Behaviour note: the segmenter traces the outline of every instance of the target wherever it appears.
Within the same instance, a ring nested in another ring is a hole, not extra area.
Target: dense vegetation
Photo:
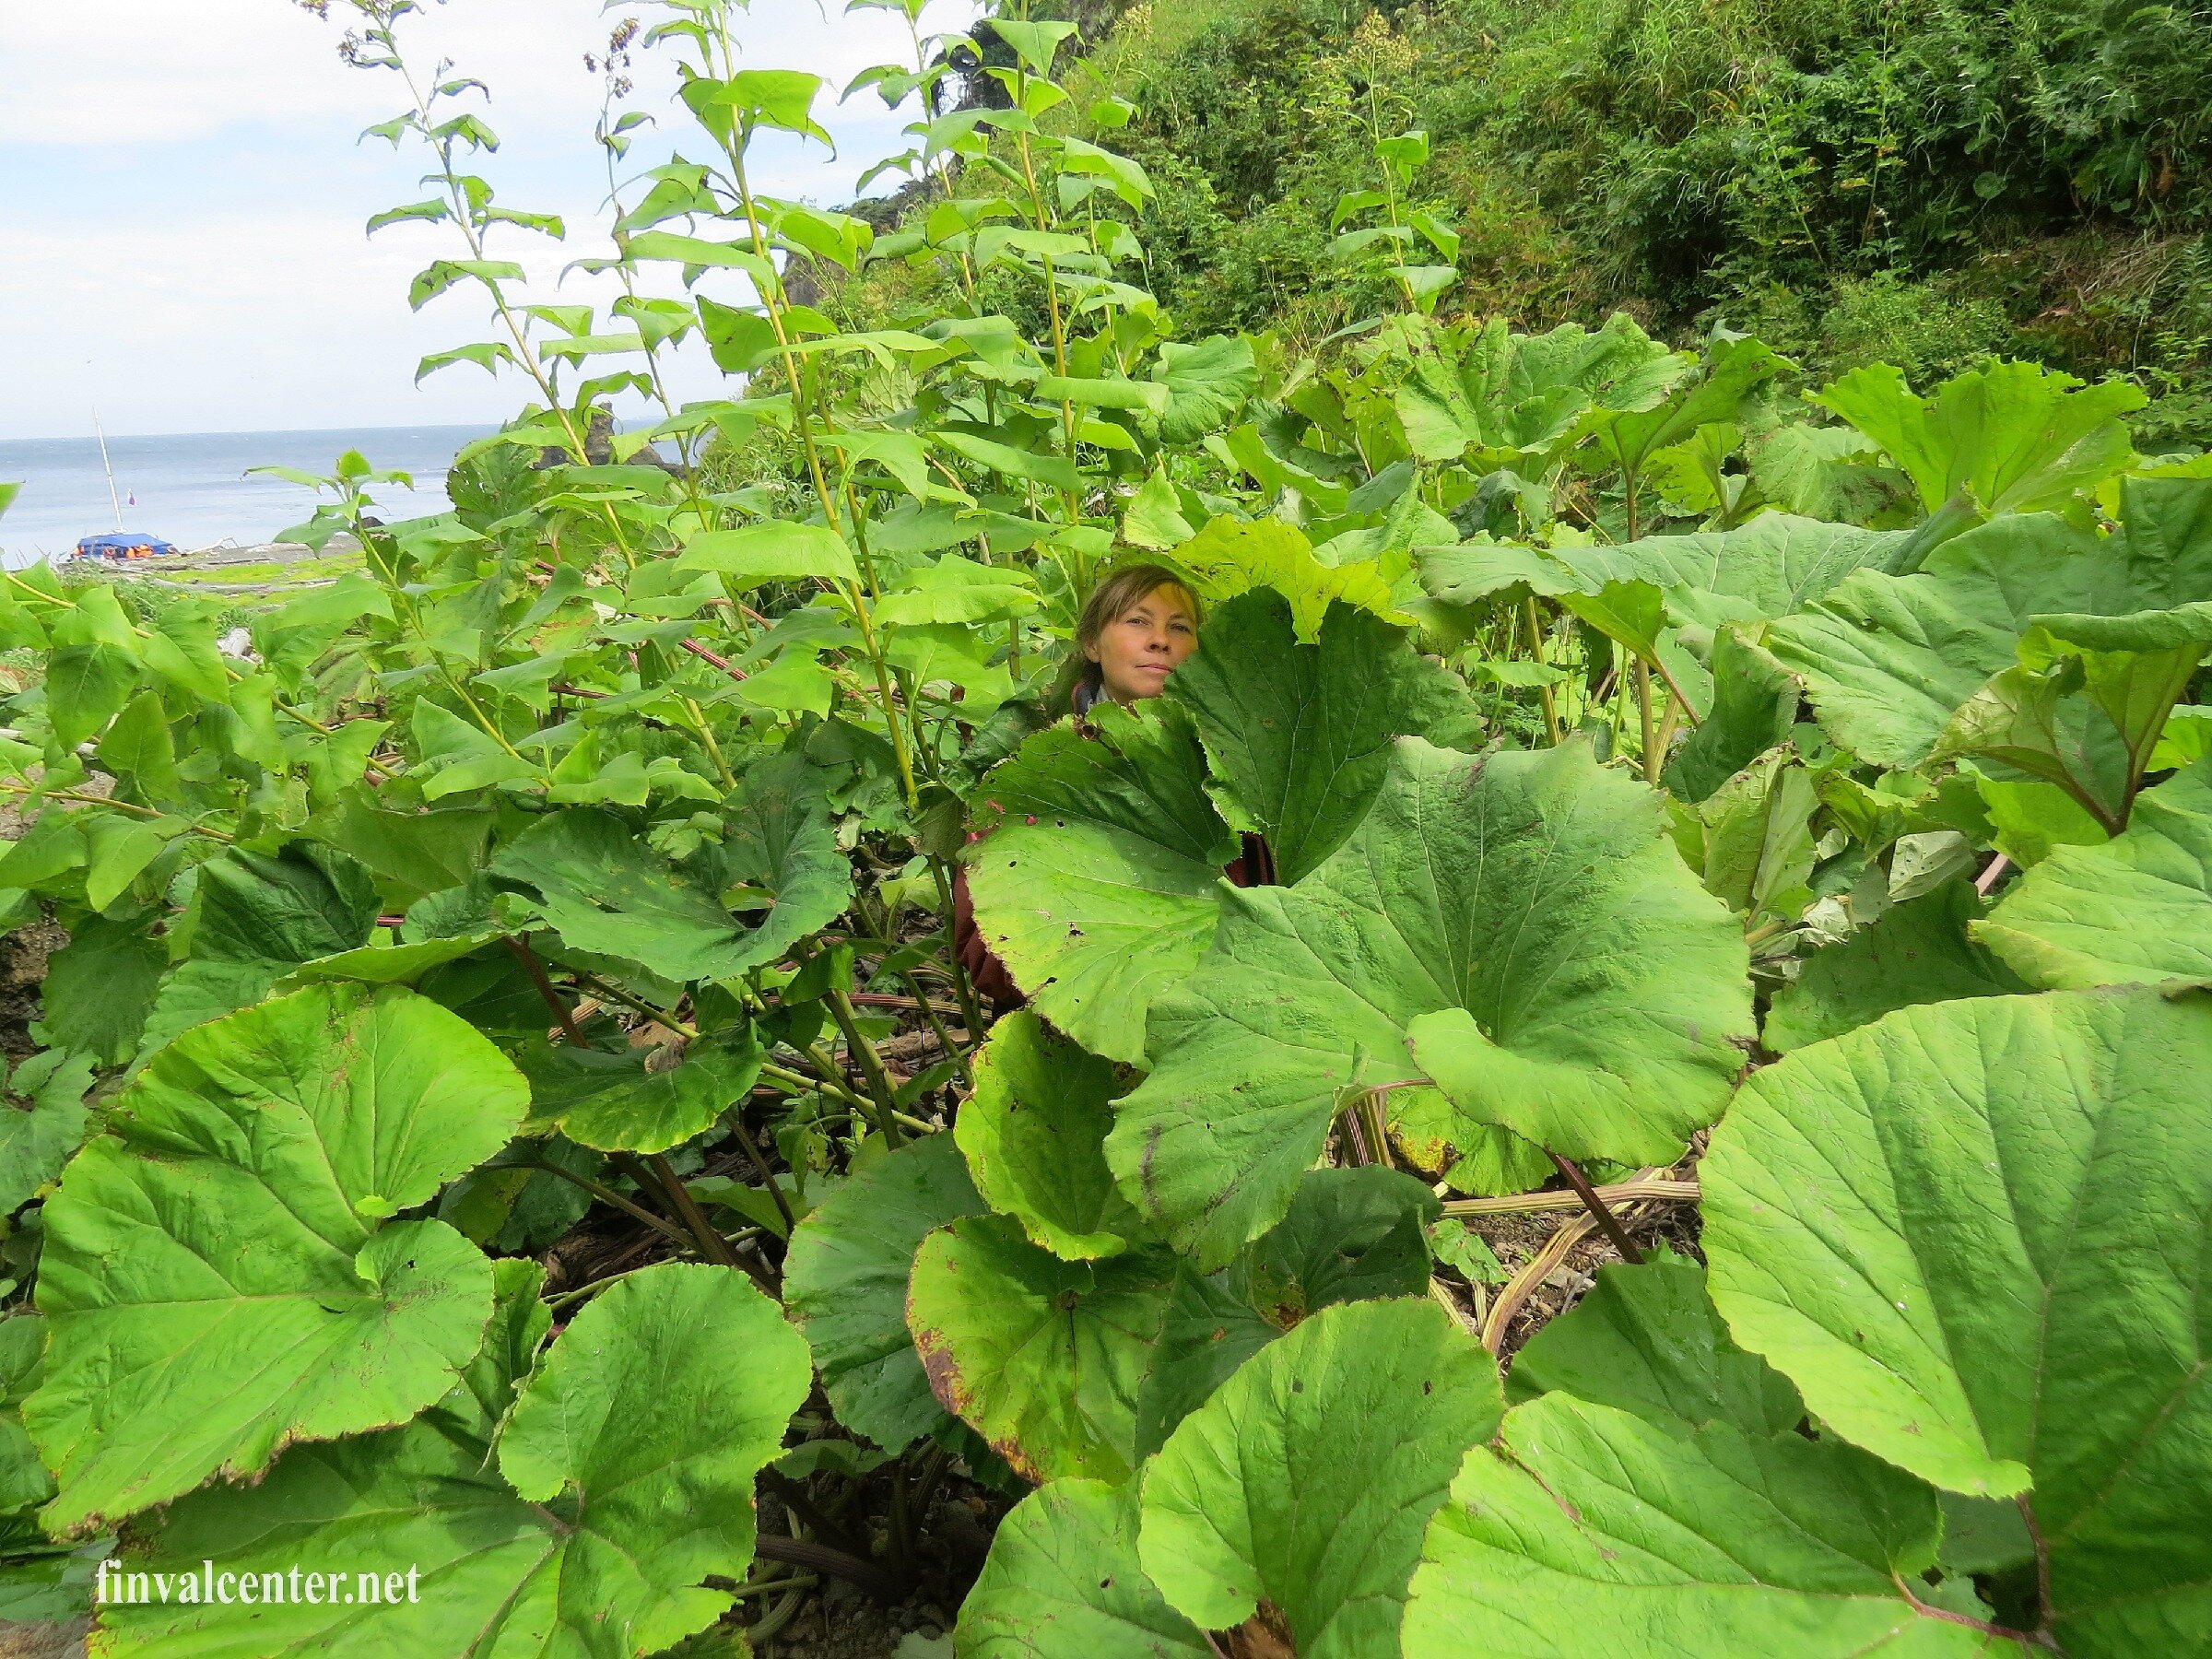
[[[1936,384],[1876,361],[1829,377],[1735,330],[1677,350],[1626,313],[1538,329],[1459,316],[1488,255],[1435,204],[1468,155],[1366,99],[1363,171],[1326,210],[1339,338],[1239,331],[1237,281],[1208,300],[1196,261],[1251,255],[1251,218],[1147,251],[1194,202],[1102,135],[1172,134],[1065,52],[1071,24],[1020,20],[863,78],[895,101],[926,88],[896,227],[759,194],[747,159],[761,132],[817,133],[815,76],[738,66],[727,0],[665,0],[610,43],[606,121],[622,296],[605,311],[531,295],[509,248],[566,228],[499,198],[473,81],[406,55],[414,0],[352,0],[347,59],[405,92],[382,135],[429,159],[433,194],[378,219],[450,236],[414,297],[478,296],[498,331],[423,365],[516,376],[532,404],[456,466],[451,514],[378,524],[367,459],[341,458],[312,533],[355,536],[363,570],[253,611],[241,639],[217,600],[11,571],[0,627],[26,664],[0,749],[26,827],[0,864],[10,924],[65,931],[0,1117],[8,1616],[65,1620],[111,1556],[164,1595],[98,1607],[102,1653],[623,1654],[768,1651],[830,1578],[888,1602],[949,1583],[962,1659],[2066,1653],[2077,1659],[2212,1653],[2212,1380],[2203,1347],[2212,1198],[2212,465],[2137,449],[2141,387],[1988,358]],[[1063,713],[1072,620],[1102,571],[1165,560],[1208,605],[1199,649],[1154,701]],[[200,1600],[200,1569],[418,1568],[421,1599],[382,1606]],[[646,119],[616,96],[644,51],[682,65],[679,154],[630,177]],[[994,1018],[948,944],[959,877],[1027,1006]],[[689,340],[731,376],[725,399],[673,407],[663,369]],[[609,434],[598,412],[618,392],[660,404],[652,426]],[[1899,155],[1892,216],[1939,170]],[[947,1537],[996,1521],[979,1577]],[[1662,1243],[1643,1204],[1696,1198]],[[1256,837],[1269,882],[1221,879]],[[1498,1222],[1567,1218],[1512,1245]]]
[[[1449,312],[1594,324],[1619,306],[1669,336],[1720,323],[1756,334],[1820,378],[1879,359],[1933,382],[1993,351],[2081,373],[2126,372],[2160,400],[2135,427],[2150,446],[2212,441],[2211,30],[2201,11],[2061,0],[1804,3],[1800,0],[1444,0],[1370,6],[1335,0],[1086,0],[1071,8],[1096,44],[1072,84],[1084,98],[1112,90],[1140,107],[1117,146],[1145,164],[1159,190],[1144,223],[1155,291],[1193,329],[1277,327],[1309,342],[1372,313],[1375,293],[1330,253],[1331,212],[1342,194],[1368,185],[1372,139],[1416,127],[1430,133],[1436,157],[1417,197],[1463,238]]]

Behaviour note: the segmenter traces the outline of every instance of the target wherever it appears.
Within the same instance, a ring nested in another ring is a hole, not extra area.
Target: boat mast
[[[119,497],[101,424],[96,408],[93,413],[97,437],[110,488],[117,531],[120,535],[124,529]]]

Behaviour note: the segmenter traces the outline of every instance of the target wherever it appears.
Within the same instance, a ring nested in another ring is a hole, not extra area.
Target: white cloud
[[[0,317],[6,318],[8,370],[0,385],[0,438],[84,432],[97,401],[113,430],[168,431],[305,428],[498,419],[516,407],[524,390],[463,367],[412,386],[420,355],[489,335],[468,300],[441,300],[415,316],[405,303],[408,276],[429,258],[453,251],[436,228],[403,227],[366,239],[370,214],[420,194],[421,157],[354,143],[359,129],[395,109],[396,76],[344,69],[333,51],[339,30],[281,0],[104,0],[94,11],[14,4],[0,11],[0,170],[11,182],[0,204]],[[482,165],[506,201],[569,218],[566,245],[512,240],[504,250],[547,285],[566,262],[603,246],[604,166],[590,136],[600,89],[581,62],[613,25],[597,0],[453,0],[419,19],[420,49],[488,82],[503,148]],[[867,163],[904,142],[872,92],[839,109],[830,100],[853,72],[909,51],[903,19],[878,10],[825,18],[810,0],[760,0],[743,29],[752,63],[806,68],[832,83],[823,112],[841,147],[834,161],[818,147],[763,146],[760,188],[820,200],[842,199]],[[641,54],[634,105],[662,115],[661,152],[689,118],[666,100],[672,71]],[[927,25],[955,27],[973,14],[972,0],[940,0]],[[611,297],[573,276],[554,298]],[[699,396],[714,377],[702,362],[682,390]]]

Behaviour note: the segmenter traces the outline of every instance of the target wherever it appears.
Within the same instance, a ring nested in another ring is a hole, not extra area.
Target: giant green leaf
[[[0,1320],[0,1514],[11,1514],[44,1501],[53,1494],[53,1483],[21,1423],[21,1404],[42,1380],[46,1328],[41,1317],[25,1311]]]
[[[694,1042],[678,1064],[657,1069],[642,1050],[614,1053],[534,1039],[517,1056],[533,1093],[528,1126],[535,1132],[556,1129],[579,1145],[602,1150],[657,1153],[704,1134],[731,1106],[742,1104],[759,1072],[765,1054],[748,1032],[736,1043]]]
[[[495,877],[530,889],[522,908],[549,926],[574,950],[629,960],[671,982],[730,977],[773,961],[798,937],[836,915],[834,910],[794,932],[786,925],[747,928],[719,901],[708,873],[675,865],[612,814],[594,808],[571,808],[545,817],[496,855],[488,867]],[[743,860],[735,849],[727,854],[734,864]],[[818,916],[818,907],[807,906],[806,915]]]
[[[971,856],[971,883],[979,931],[1039,1011],[1088,1050],[1132,1064],[1143,1058],[1145,1012],[1158,994],[1194,969],[1215,931],[1223,868],[1240,849],[1206,794],[1203,756],[1180,710],[1157,702],[1128,710],[1107,704],[1094,711],[1095,737],[1065,724],[1038,734],[987,777],[980,792],[983,821],[994,826]]]
[[[1783,1053],[1857,1028],[1901,1006],[2012,994],[2030,989],[1996,956],[1967,935],[1983,913],[1983,901],[1970,882],[1955,878],[1921,896],[1886,909],[1873,924],[1808,957],[1795,979],[1775,995],[1763,1027],[1762,1042],[1771,1051]]]
[[[1201,1277],[1187,1262],[1179,1264],[1163,1318],[1159,1339],[1137,1394],[1135,1448],[1141,1458],[1159,1451],[1178,1424],[1201,1405],[1245,1361],[1281,1335],[1282,1330],[1233,1287],[1228,1271]]]
[[[1212,1651],[1201,1632],[1164,1601],[1144,1575],[1138,1561],[1138,1488],[1134,1482],[1116,1488],[1096,1480],[1064,1477],[1028,1496],[999,1525],[982,1572],[960,1606],[954,1652],[961,1659],[1207,1659]]]
[[[1912,479],[1924,509],[1933,513],[1957,496],[1982,517],[2056,509],[2124,465],[2134,450],[2121,416],[2143,406],[2145,395],[2132,382],[2117,377],[2091,385],[2029,361],[1991,362],[1947,381],[1929,400],[1913,395],[1900,370],[1882,362],[1856,369],[1812,397],[1876,441]]]
[[[189,953],[162,983],[139,1040],[136,1052],[143,1058],[186,1029],[258,1001],[287,971],[305,961],[365,945],[381,907],[368,871],[342,853],[318,843],[300,842],[273,857],[235,848],[196,867],[196,892],[189,914]]]
[[[619,1284],[577,1317],[521,1394],[499,1440],[500,1468],[521,1498],[535,1503],[573,1502],[582,1525],[569,1542],[560,1577],[563,1622],[624,1625],[628,1652],[651,1651],[706,1624],[732,1605],[728,1592],[704,1587],[704,1577],[741,1574],[751,1557],[756,1524],[749,1498],[754,1477],[778,1453],[790,1417],[806,1398],[812,1381],[806,1346],[749,1279],[726,1268],[664,1264]]]
[[[381,878],[400,911],[425,895],[465,883],[481,868],[497,814],[495,808],[483,802],[445,802],[402,810],[383,802],[366,785],[344,790],[335,806],[311,826],[320,838],[359,861]]]
[[[95,1061],[89,1054],[70,1055],[50,1049],[18,1065],[6,1078],[6,1094],[25,1099],[26,1104],[18,1107],[12,1100],[0,1099],[0,1214],[11,1214],[51,1186],[83,1141],[89,1113],[84,1100],[92,1082]]]
[[[214,1474],[257,1474],[284,1444],[400,1423],[441,1394],[476,1349],[490,1308],[490,1265],[459,1233],[434,1219],[383,1223],[495,1152],[513,1135],[527,1099],[523,1080],[493,1046],[452,1015],[406,990],[314,986],[180,1036],[116,1099],[108,1131],[76,1158],[47,1207],[38,1299],[53,1332],[47,1376],[24,1418],[62,1484],[48,1524],[79,1530],[184,1493]]]
[[[161,940],[149,936],[144,920],[114,921],[95,914],[72,928],[69,945],[50,956],[41,989],[43,1041],[70,1053],[82,1053],[106,1067],[122,1065],[133,1055],[169,963]]]
[[[912,1263],[924,1238],[935,1229],[983,1209],[952,1135],[929,1135],[858,1168],[813,1208],[794,1231],[783,1271],[787,1309],[807,1340],[832,1406],[844,1425],[895,1453],[947,1419],[934,1395],[907,1324],[906,1307]]]
[[[1211,520],[1196,536],[1173,549],[1172,562],[1192,575],[1202,597],[1210,603],[1225,601],[1255,589],[1270,589],[1285,597],[1290,606],[1299,640],[1314,641],[1331,604],[1341,603],[1371,611],[1400,624],[1409,619],[1394,608],[1390,585],[1372,559],[1331,565],[1320,559],[1303,531],[1275,518],[1242,522],[1223,517]]]
[[[1702,722],[1670,753],[1661,778],[1668,789],[1683,801],[1700,804],[1759,757],[1788,739],[1794,725],[1800,698],[1796,681],[1787,669],[1735,627],[1725,625],[1716,631],[1711,659],[1713,697]]]
[[[1636,1467],[1636,1504],[1650,1491],[1670,1519],[1654,1535],[1665,1538],[1678,1516],[1692,1533],[1728,1550],[1762,1583],[1776,1583],[1826,1556],[1820,1576],[1841,1566],[1839,1553],[1879,1572],[1924,1571],[1937,1522],[1937,1497],[1924,1484],[1842,1441],[1812,1433],[1795,1388],[1763,1361],[1735,1347],[1706,1294],[1704,1270],[1695,1263],[1665,1254],[1636,1266],[1616,1264],[1600,1269],[1594,1288],[1567,1314],[1547,1324],[1516,1356],[1507,1382],[1509,1400],[1574,1397],[1559,1418],[1584,1446],[1633,1447],[1616,1471]],[[1959,1498],[1944,1505],[1946,1576],[1967,1557],[2001,1568],[2007,1513],[2023,1543],[2011,1505]],[[1508,1418],[1507,1441],[1524,1468],[1547,1480],[1530,1448],[1557,1454],[1568,1435],[1544,1448],[1535,1435],[1516,1439],[1531,1419],[1517,1413]],[[1682,1443],[1677,1453],[1584,1406],[1610,1407],[1643,1419]],[[1732,1545],[1732,1534],[1748,1518],[1762,1544],[1747,1554]],[[1948,1523],[1955,1508],[1962,1526],[1985,1535],[1952,1542]],[[1674,1559],[1693,1570],[1716,1564],[1694,1549]],[[1775,1553],[1771,1541],[1794,1533],[1797,1547]],[[1756,1496],[1748,1504],[1727,1491],[1727,1479]],[[1941,1597],[1958,1609],[1959,1586],[1945,1584]],[[1865,1591],[1880,1582],[1843,1569]],[[1641,1629],[1671,1628],[1660,1618],[1633,1621]],[[1788,1617],[1822,1615],[1807,1605]],[[1618,1500],[1608,1491],[1601,1513]],[[1616,1512],[1634,1524],[1633,1509]]]
[[[1810,825],[1819,805],[1812,775],[1787,748],[1780,748],[1755,761],[1693,808],[1676,809],[1673,836],[1684,860],[1700,874],[1707,889],[1749,923],[1769,915],[1794,922],[1814,900],[1808,885],[1818,853]]]
[[[1347,842],[1296,888],[1230,891],[1216,945],[1197,973],[1154,1007],[1150,1077],[1122,1103],[1107,1153],[1124,1189],[1206,1267],[1217,1266],[1280,1218],[1347,1088],[1431,1077],[1453,1098],[1473,1137],[1493,1125],[1573,1156],[1669,1162],[1690,1134],[1718,1115],[1752,1028],[1743,933],[1683,865],[1663,833],[1660,794],[1597,764],[1586,745],[1475,759],[1404,738],[1374,806]]]
[[[1417,734],[1446,747],[1468,747],[1478,732],[1479,716],[1463,683],[1439,665],[1416,653],[1401,631],[1372,614],[1338,602],[1329,605],[1315,644],[1297,642],[1289,603],[1277,594],[1262,592],[1237,597],[1206,620],[1198,652],[1171,676],[1167,695],[1187,711],[1207,753],[1217,799],[1233,828],[1266,837],[1278,881],[1294,885],[1342,844],[1364,815],[1387,770],[1394,738]]]
[[[1109,1101],[1117,1085],[1115,1067],[1051,1033],[1034,1015],[1023,1009],[999,1021],[974,1064],[974,1091],[959,1113],[954,1132],[977,1189],[994,1211],[1016,1218],[1033,1243],[1068,1259],[1088,1259],[1122,1254],[1142,1232],[1141,1221],[1116,1186],[1101,1150],[1112,1120]]]
[[[412,1567],[417,1597],[369,1605],[293,1600],[253,1607],[196,1604],[107,1608],[105,1652],[131,1659],[247,1659],[334,1652],[564,1659],[633,1659],[705,1628],[733,1605],[727,1583],[744,1578],[755,1546],[754,1483],[810,1385],[805,1347],[771,1302],[732,1269],[663,1263],[618,1281],[582,1309],[524,1382],[530,1353],[546,1327],[529,1273],[527,1300],[508,1304],[466,1385],[422,1420],[382,1434],[290,1451],[257,1488],[209,1489],[171,1507],[159,1529],[131,1553],[131,1567],[197,1577],[209,1558],[223,1571],[339,1570],[349,1592],[361,1570]],[[503,1431],[498,1414],[514,1397]]]
[[[1713,1298],[1737,1340],[1789,1376],[1826,1428],[1941,1486],[1968,1494],[2024,1495],[2049,1551],[2050,1615],[2064,1650],[2078,1657],[2198,1651],[2212,1641],[2212,1378],[2204,1360],[2204,1268],[2212,1223],[2212,996],[2124,989],[1977,999],[1902,1009],[1853,1033],[1801,1050],[1755,1076],[1739,1095],[1701,1167]]]
[[[1467,1449],[1495,1430],[1502,1403],[1495,1362],[1441,1307],[1425,1299],[1343,1304],[1317,1314],[1245,1363],[1207,1404],[1184,1419],[1144,1475],[1139,1554],[1145,1571],[1169,1604],[1206,1630],[1233,1629],[1265,1606],[1289,1635],[1299,1659],[1362,1659],[1395,1652],[1406,1583],[1426,1526]]]
[[[2212,758],[2207,756],[2136,798],[2127,830],[2101,846],[2060,846],[2017,882],[1989,917],[1973,924],[1973,935],[2032,985],[2058,990],[2116,983],[2212,979]]]
[[[1469,460],[1484,469],[1546,453],[1572,434],[1578,418],[1594,406],[1627,411],[1652,407],[1690,369],[1691,361],[1651,339],[1626,312],[1616,312],[1594,332],[1569,323],[1539,335],[1512,335],[1502,318],[1492,318],[1469,343],[1464,355],[1421,356],[1395,398],[1409,449],[1423,460],[1460,460],[1471,449],[1478,453]]]
[[[2171,715],[2212,645],[2212,601],[2122,616],[2039,616],[2018,645],[2019,664],[1995,676],[1954,714],[1933,755],[1939,760],[1960,755],[1988,757],[2062,790],[2111,830],[2120,828]]]
[[[1900,1589],[1900,1575],[1926,1571],[1936,1558],[1940,1516],[1932,1492],[1850,1447],[1808,1441],[1792,1434],[1757,1438],[1724,1419],[1689,1430],[1555,1392],[1508,1414],[1497,1449],[1475,1448],[1430,1527],[1403,1623],[1405,1659],[1448,1659],[1477,1652],[1510,1659],[1558,1659],[1601,1651],[1622,1659],[1679,1659],[1789,1654],[1794,1659],[1947,1659],[1994,1651],[1984,1633],[1915,1606]]]
[[[2111,617],[2166,609],[2212,597],[2212,480],[2130,478],[2122,484],[2123,531],[2100,539],[2053,515],[2032,513],[2005,517],[1946,543],[1913,574],[1900,577],[1862,569],[1808,610],[1776,622],[1767,632],[1767,647],[1801,676],[1823,723],[1839,743],[1867,761],[1898,768],[1916,765],[1931,755],[1954,714],[1994,677],[2016,666],[2018,641],[2034,618],[2055,613]]]
[[[1649,536],[1609,551],[1666,592],[1674,613],[1710,627],[1724,620],[1772,619],[1791,614],[1821,598],[1858,569],[1888,570],[1912,538],[1912,532],[1870,530],[1778,513],[1765,513],[1734,530]]]
[[[1794,1432],[1804,1418],[1803,1404],[1788,1380],[1735,1345],[1709,1302],[1702,1266],[1678,1257],[1660,1257],[1635,1266],[1617,1263],[1599,1268],[1594,1285],[1568,1313],[1548,1323],[1517,1352],[1506,1378],[1506,1398],[1515,1406],[1554,1391],[1661,1422],[1673,1418],[1695,1426],[1721,1420],[1758,1438]]]
[[[1017,1223],[1004,1217],[977,1217],[954,1222],[929,1236],[914,1260],[909,1297],[908,1322],[937,1398],[977,1430],[1018,1471],[1035,1481],[1079,1475],[1120,1482],[1135,1468],[1135,1401],[1164,1314],[1174,1263],[1156,1252],[1090,1262],[1065,1262],[1028,1242]]]
[[[1303,1178],[1282,1221],[1250,1245],[1221,1273],[1202,1277],[1182,1265],[1169,1301],[1162,1334],[1138,1398],[1137,1450],[1147,1456],[1251,1355],[1319,1309],[1344,1301],[1417,1295],[1427,1289],[1431,1267],[1424,1225],[1441,1215],[1441,1201],[1424,1183],[1402,1172],[1371,1165],[1313,1170]]]
[[[1632,409],[1600,406],[1584,416],[1575,429],[1591,437],[1593,450],[1608,466],[1638,471],[1654,453],[1689,438],[1702,426],[1733,418],[1745,398],[1762,383],[1794,367],[1755,338],[1718,338],[1708,349],[1701,376],[1651,406]]]
[[[470,956],[496,943],[501,936],[496,929],[483,928],[475,931],[394,945],[371,945],[308,960],[284,974],[270,987],[273,994],[281,994],[312,982],[348,980],[370,984],[418,983],[438,969]]]
[[[1162,343],[1152,378],[1167,387],[1167,403],[1159,422],[1162,440],[1170,445],[1189,444],[1231,420],[1260,378],[1251,340],[1238,335],[1218,335],[1188,344]]]

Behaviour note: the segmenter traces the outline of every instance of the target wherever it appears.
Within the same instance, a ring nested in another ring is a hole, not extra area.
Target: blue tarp
[[[177,549],[171,544],[158,537],[139,534],[113,533],[85,537],[78,542],[76,551],[78,557],[130,558],[156,554],[174,554]]]

